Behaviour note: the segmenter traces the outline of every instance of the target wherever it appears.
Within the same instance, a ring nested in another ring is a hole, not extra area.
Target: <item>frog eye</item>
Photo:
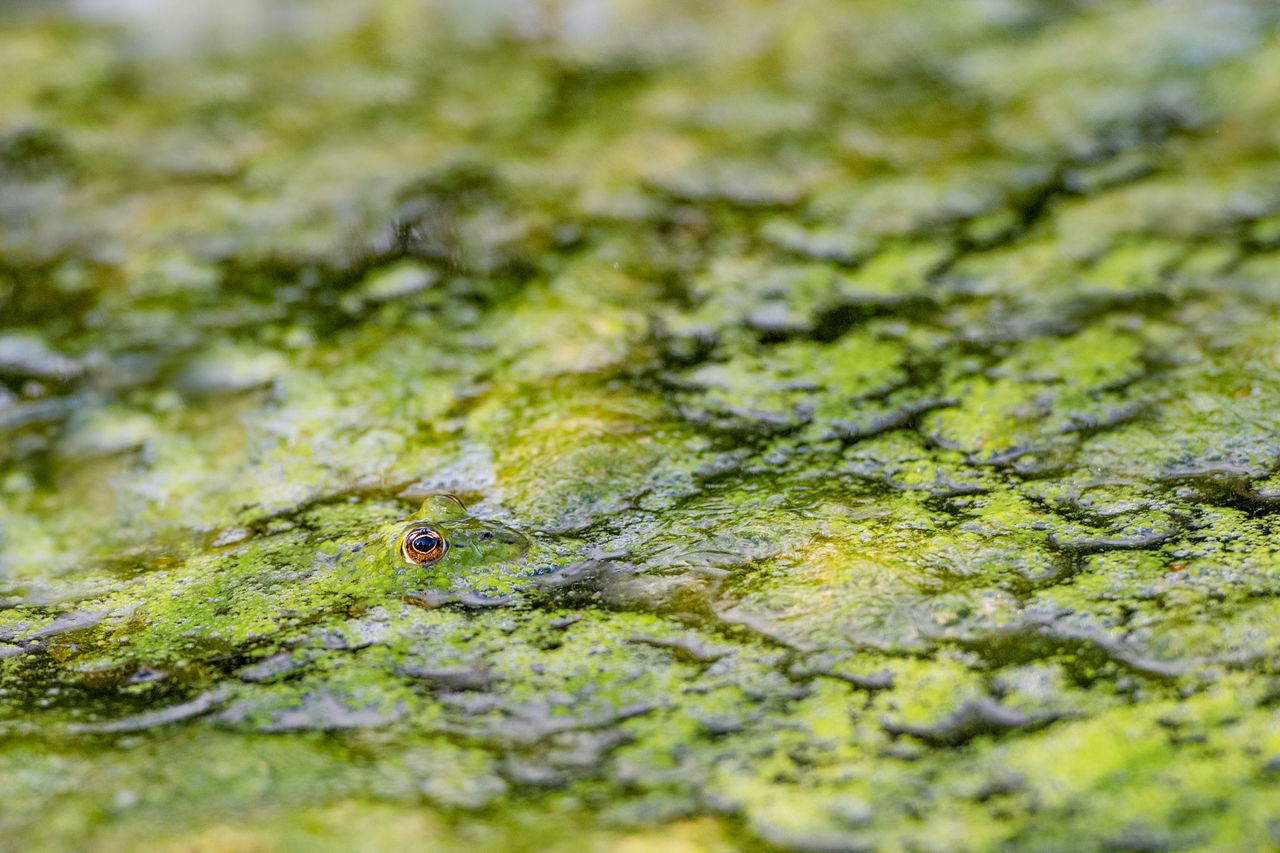
[[[445,555],[448,546],[443,536],[433,527],[424,525],[411,528],[404,535],[401,541],[401,552],[406,561],[414,565],[425,566],[430,565],[438,561]]]

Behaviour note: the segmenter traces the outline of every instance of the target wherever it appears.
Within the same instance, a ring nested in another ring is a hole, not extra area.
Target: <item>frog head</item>
[[[313,583],[337,587],[356,597],[366,599],[413,592],[447,595],[469,593],[491,596],[507,595],[519,589],[536,570],[525,558],[531,543],[522,533],[505,525],[471,516],[459,499],[450,495],[437,495],[427,498],[416,513],[406,519],[381,527],[374,537],[339,558],[336,571],[317,576]]]
[[[471,517],[461,501],[451,495],[436,495],[427,498],[415,516],[402,524],[396,534],[395,551],[406,566],[425,568],[435,567],[450,574],[464,573],[491,563],[521,560],[529,548],[529,541],[522,533],[504,525]]]

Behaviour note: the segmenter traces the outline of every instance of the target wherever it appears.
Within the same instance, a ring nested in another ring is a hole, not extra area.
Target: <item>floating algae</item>
[[[202,11],[162,1],[0,12],[0,842],[26,850],[335,848],[644,849],[1240,849],[1274,844],[1278,477],[1277,96],[1280,39],[1269,3],[989,3],[733,4],[249,4],[234,0]],[[460,496],[478,533],[520,531],[531,540],[452,574],[448,556],[409,574],[347,571],[397,556],[406,518],[442,492]]]

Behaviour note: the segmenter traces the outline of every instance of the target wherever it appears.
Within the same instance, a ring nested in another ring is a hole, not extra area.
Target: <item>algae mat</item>
[[[1280,11],[1268,2],[804,2],[218,3],[80,1],[34,9],[0,3],[0,842],[3,850],[644,849],[930,850],[1259,849],[1280,841],[1280,432]],[[438,492],[458,495],[488,530],[522,530],[532,544],[521,564],[428,596],[332,572],[369,537]]]

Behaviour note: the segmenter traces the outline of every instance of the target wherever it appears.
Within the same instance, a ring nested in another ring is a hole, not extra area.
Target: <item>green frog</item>
[[[456,496],[438,495],[427,498],[411,517],[373,529],[359,544],[325,543],[307,567],[277,561],[291,552],[270,550],[270,539],[261,546],[242,546],[242,555],[228,555],[221,564],[195,559],[188,584],[175,586],[174,604],[149,610],[111,610],[109,604],[66,614],[0,642],[0,658],[56,649],[57,661],[72,661],[93,647],[76,639],[79,632],[98,630],[101,623],[129,625],[130,650],[144,649],[136,660],[123,651],[120,660],[93,670],[97,686],[118,678],[122,684],[164,679],[176,661],[222,661],[253,652],[265,643],[278,652],[238,672],[241,681],[267,681],[310,665],[325,649],[360,647],[380,630],[395,630],[384,616],[363,617],[372,609],[402,601],[430,608],[456,603],[468,608],[510,605],[531,585],[544,561],[529,559],[530,541],[523,533],[504,524],[472,516]],[[152,718],[145,714],[136,720],[91,725],[83,731],[111,731],[150,727]],[[262,569],[237,576],[236,570],[255,560]],[[187,601],[177,591],[194,590]],[[196,704],[198,714],[212,706]]]
[[[451,495],[428,496],[417,513],[407,520],[383,526],[372,539],[339,558],[338,578],[345,584],[367,593],[399,592],[417,603],[436,604],[462,599],[499,603],[500,598],[515,591],[532,573],[525,559],[531,543],[521,532],[503,524],[472,517],[459,499]]]

